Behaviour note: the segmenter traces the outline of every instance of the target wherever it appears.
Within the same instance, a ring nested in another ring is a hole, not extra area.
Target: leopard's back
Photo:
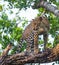
[[[26,39],[29,37],[32,31],[32,28],[30,27],[32,27],[30,23],[25,29],[22,35],[23,38]]]

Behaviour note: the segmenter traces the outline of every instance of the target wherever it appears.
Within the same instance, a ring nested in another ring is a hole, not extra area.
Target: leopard
[[[26,47],[26,52],[30,52],[28,53],[33,52],[34,54],[38,54],[39,53],[38,42],[39,35],[43,35],[44,43],[44,49],[46,49],[46,45],[48,40],[48,32],[50,28],[50,25],[48,20],[47,17],[41,16],[39,16],[37,17],[30,22],[30,23],[25,29],[22,34],[21,41],[20,41],[18,46],[19,50],[18,48],[19,51],[22,46],[23,39],[24,40],[27,42]]]

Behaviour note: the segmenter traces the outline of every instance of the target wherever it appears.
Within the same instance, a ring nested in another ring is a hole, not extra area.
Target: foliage
[[[0,13],[2,10],[2,5],[0,5]]]
[[[55,47],[59,42],[59,33],[56,33],[54,40],[53,46]]]
[[[21,36],[21,34],[23,30],[20,26],[20,29],[18,26],[17,28],[16,21],[16,20],[11,21],[13,20],[8,20],[8,16],[4,13],[3,13],[0,20],[0,44],[2,45],[2,49],[4,49],[9,43],[13,43],[14,46],[14,41],[19,41],[19,40]],[[20,35],[19,36],[19,34],[20,34]]]
[[[32,6],[34,2],[36,5],[39,1],[40,3],[40,0],[6,0],[4,1],[8,1],[11,6],[14,5],[14,7],[21,9],[23,8],[26,9],[31,6]],[[58,6],[59,5],[59,1],[57,0],[49,0],[49,2],[51,2],[57,5]],[[48,0],[44,0],[46,1]]]

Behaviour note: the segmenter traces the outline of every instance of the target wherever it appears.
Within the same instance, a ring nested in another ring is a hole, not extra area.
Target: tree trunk
[[[35,4],[31,7],[34,9],[37,9],[41,7],[43,7],[47,10],[51,12],[57,16],[59,16],[59,11],[57,7],[58,6],[55,6],[48,2],[46,2],[42,0],[37,4]]]

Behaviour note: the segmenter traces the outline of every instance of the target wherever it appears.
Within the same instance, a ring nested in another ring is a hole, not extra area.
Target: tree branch
[[[29,55],[26,55],[26,52],[22,52],[17,54],[11,55],[7,56],[9,55],[6,56],[6,54],[3,54],[0,58],[0,65],[24,65],[26,63],[46,63],[59,60],[59,44],[57,44],[56,47],[55,47],[51,49],[46,49],[46,51],[44,52],[39,52],[38,54],[34,54],[30,53]],[[11,48],[11,47],[10,46],[10,48]],[[6,52],[7,54],[7,51]],[[3,61],[2,62],[2,60],[3,60]]]
[[[9,44],[5,49],[2,54],[2,56],[0,56],[0,65],[4,65],[5,63],[5,58],[6,58],[8,53],[11,48],[11,44]]]
[[[35,4],[31,7],[34,9],[37,9],[41,7],[43,7],[47,10],[51,12],[57,16],[59,16],[59,11],[57,7],[58,6],[55,6],[48,2],[46,2],[42,0],[37,4]]]

